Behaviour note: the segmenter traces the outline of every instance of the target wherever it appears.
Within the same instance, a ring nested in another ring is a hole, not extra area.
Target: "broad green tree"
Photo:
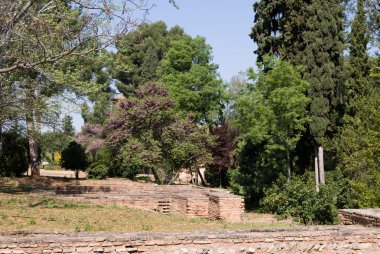
[[[292,66],[288,62],[275,61],[269,64],[272,70],[260,73],[255,88],[251,94],[240,98],[237,102],[237,117],[238,125],[241,133],[246,133],[246,138],[250,139],[255,144],[266,143],[266,148],[268,153],[280,153],[284,155],[284,162],[286,160],[288,181],[290,181],[294,164],[293,153],[302,134],[306,130],[306,126],[309,120],[307,114],[307,110],[310,100],[305,94],[310,85],[301,79],[301,69]]]
[[[160,79],[168,88],[175,101],[177,110],[184,116],[190,113],[193,114],[197,122],[201,123],[212,124],[217,121],[222,108],[224,88],[217,72],[218,66],[212,62],[212,49],[210,45],[206,44],[206,39],[202,37],[191,38],[186,36],[180,40],[172,42],[161,63],[158,72]]]

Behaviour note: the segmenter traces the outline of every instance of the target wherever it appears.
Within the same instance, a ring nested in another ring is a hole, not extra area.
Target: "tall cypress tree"
[[[309,17],[306,24],[306,29],[304,36],[306,46],[302,54],[301,64],[304,66],[304,78],[311,83],[311,87],[308,92],[311,99],[310,113],[311,119],[310,128],[310,132],[315,141],[315,163],[317,184],[317,186],[319,182],[324,183],[324,175],[323,146],[327,138],[331,138],[336,130],[336,126],[343,103],[343,75],[342,71],[343,63],[344,36],[343,31],[343,8],[340,4],[340,0],[314,0],[308,7],[307,13]]]
[[[347,74],[349,78],[346,83],[348,111],[346,112],[353,117],[355,113],[355,108],[354,104],[358,97],[363,96],[368,94],[369,90],[369,78],[370,68],[369,57],[367,53],[367,46],[369,42],[369,36],[367,26],[366,17],[366,13],[364,7],[364,0],[357,0],[357,10],[355,18],[352,23],[351,32],[349,36],[349,55],[347,67]]]

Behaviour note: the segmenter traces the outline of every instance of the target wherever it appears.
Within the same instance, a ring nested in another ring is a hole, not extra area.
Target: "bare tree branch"
[[[58,61],[65,57],[72,55],[82,55],[105,48],[115,43],[119,38],[137,27],[143,22],[150,9],[147,0],[125,0],[121,1],[111,0],[70,0],[66,3],[60,0],[2,0],[0,4],[0,73],[6,73],[21,69],[31,69]]]

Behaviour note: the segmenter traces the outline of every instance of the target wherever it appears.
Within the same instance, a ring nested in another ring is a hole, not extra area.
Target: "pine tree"
[[[73,120],[72,116],[66,114],[63,120],[63,131],[66,136],[68,136],[73,137],[75,134],[75,130],[73,124]]]
[[[149,48],[147,51],[142,63],[141,68],[141,78],[140,83],[143,84],[149,81],[155,81],[157,78],[157,68],[159,64],[159,59],[156,50],[153,48]]]
[[[262,62],[264,55],[278,56],[280,52],[280,48],[283,42],[284,12],[285,14],[286,5],[284,0],[261,0],[253,5],[255,16],[254,20],[255,24],[252,29],[250,36],[258,46],[257,50],[253,53],[257,54],[257,58],[258,62]]]
[[[114,78],[117,79],[116,85],[119,91],[125,96],[131,95],[138,86],[147,82],[156,80],[156,70],[165,53],[168,49],[172,41],[178,40],[180,37],[186,36],[182,28],[175,26],[168,30],[167,26],[164,22],[160,21],[151,24],[145,23],[136,30],[121,38],[121,39],[116,45],[118,51],[116,55],[112,73]]]

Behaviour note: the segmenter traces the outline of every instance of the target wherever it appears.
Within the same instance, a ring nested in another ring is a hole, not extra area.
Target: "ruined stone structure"
[[[231,194],[228,190],[206,188],[190,185],[158,185],[139,183],[129,181],[112,179],[112,181],[82,181],[80,185],[74,185],[72,184],[56,187],[50,191],[50,195],[58,195],[66,198],[91,202],[98,204],[116,204],[140,209],[158,211],[164,213],[178,213],[192,217],[197,217],[206,218],[212,220],[224,220],[228,222],[240,222],[244,211],[244,202],[242,197]]]
[[[380,228],[344,227],[299,227],[287,229],[259,230],[227,232],[181,233],[172,234],[168,233],[146,233],[110,234],[98,233],[94,234],[72,233],[21,232],[0,232],[0,253],[16,254],[37,253],[118,253],[195,254],[239,254],[262,254],[266,253],[285,254],[313,253],[324,254],[380,254]]]
[[[353,225],[357,224],[372,227],[380,227],[380,209],[343,209],[339,211],[339,216],[340,224],[345,225]]]

